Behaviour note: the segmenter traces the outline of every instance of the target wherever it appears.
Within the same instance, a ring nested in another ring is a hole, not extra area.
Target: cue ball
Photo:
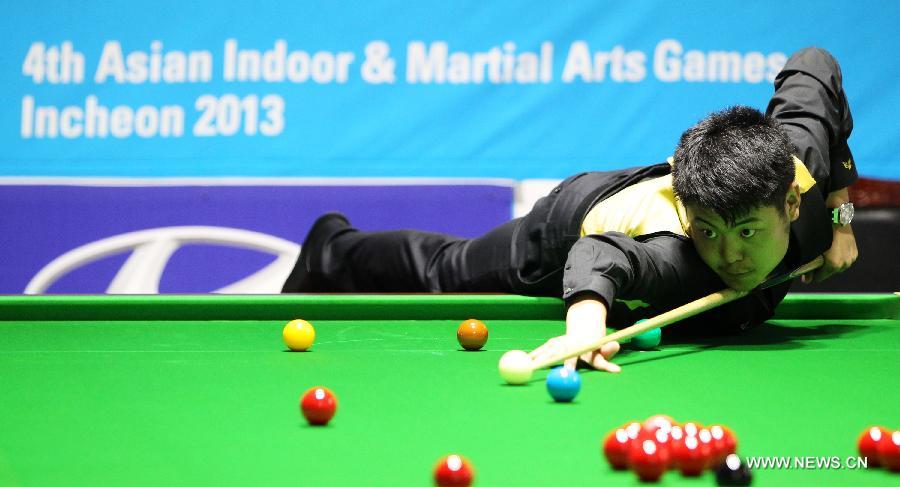
[[[459,326],[457,332],[457,340],[464,349],[472,351],[480,349],[484,346],[488,339],[488,329],[484,323],[476,319],[469,319],[462,322]]]
[[[742,461],[738,455],[734,454],[730,454],[725,459],[716,469],[715,473],[716,477],[717,485],[724,486],[746,486],[751,484],[752,480],[752,473],[746,464]]]
[[[311,347],[315,339],[315,328],[308,322],[301,319],[296,319],[287,323],[283,330],[283,340],[287,347],[292,351],[306,351]]]
[[[661,343],[661,330],[657,328],[638,335],[632,338],[631,343],[633,347],[642,350],[647,350],[655,348]],[[646,319],[641,319],[634,324],[637,324],[647,320]]]
[[[334,394],[328,388],[317,386],[306,391],[302,397],[300,406],[302,413],[310,425],[326,425],[332,418],[336,412],[337,404],[337,400]]]
[[[500,376],[509,384],[520,385],[526,383],[531,377],[533,372],[531,367],[532,363],[530,356],[526,352],[519,350],[513,350],[505,353],[501,358],[498,365]]]
[[[546,381],[546,386],[549,393],[555,402],[571,402],[576,396],[580,390],[581,384],[581,380],[579,374],[574,370],[564,366],[560,366],[552,369],[547,376]]]
[[[463,457],[459,455],[453,454],[440,459],[436,465],[434,471],[434,477],[435,485],[442,487],[466,487],[472,484],[474,473],[470,463]]]

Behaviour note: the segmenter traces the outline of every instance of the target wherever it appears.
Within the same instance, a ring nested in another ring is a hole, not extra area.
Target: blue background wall
[[[851,142],[862,175],[900,179],[900,125],[893,120],[900,105],[900,41],[895,24],[900,15],[900,2],[785,1],[735,2],[590,1],[521,3],[512,1],[230,2],[157,0],[122,2],[12,2],[0,22],[5,41],[0,53],[0,175],[124,176],[231,175],[270,176],[437,176],[527,178],[564,176],[583,169],[605,169],[660,161],[670,154],[681,131],[709,112],[736,102],[764,108],[771,91],[771,66],[741,74],[737,80],[663,81],[671,71],[653,69],[657,56],[668,65],[717,50],[774,63],[801,47],[815,44],[830,49],[842,64],[856,126]],[[553,53],[540,58],[550,69],[534,83],[504,82],[413,82],[406,71],[416,63],[407,52],[418,41],[434,56],[434,42],[444,42],[456,61],[495,49],[512,54],[516,61],[549,46]],[[87,137],[84,126],[69,124],[68,135],[38,137],[24,101],[31,96],[35,105],[77,115],[91,95],[104,107],[176,106],[185,115],[182,135],[163,137],[146,123],[141,136],[127,123],[120,129],[126,136]],[[228,39],[235,39],[239,49],[272,50],[278,40],[286,41],[286,50],[352,54],[345,81],[226,81],[224,45]],[[161,43],[160,53],[207,51],[212,66],[210,79],[196,82],[116,82],[111,75],[101,83],[95,79],[103,49],[115,40],[125,56],[138,50],[151,55],[153,41]],[[53,64],[45,50],[66,42],[83,57],[84,77],[80,82],[52,82],[35,76],[35,62],[25,75],[26,60]],[[632,63],[621,69],[600,69],[603,80],[563,79],[576,60],[573,43],[582,42],[591,53],[621,49]],[[394,82],[365,75],[378,41],[388,48]],[[261,125],[247,118],[253,110],[278,120],[279,99],[283,104],[283,128],[269,124],[270,135],[260,134]],[[215,135],[199,137],[193,130],[208,107]],[[681,55],[659,48],[681,45]],[[45,56],[34,55],[37,43],[43,43]],[[269,111],[258,101],[269,95]],[[244,104],[238,112],[228,112],[238,101]],[[196,104],[209,94],[207,108]]]

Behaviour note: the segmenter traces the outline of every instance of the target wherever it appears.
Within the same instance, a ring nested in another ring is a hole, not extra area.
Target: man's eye
[[[746,228],[741,230],[741,236],[747,238],[752,237],[756,234],[757,230],[753,229]]]
[[[702,231],[705,237],[709,239],[713,239],[717,237],[717,233],[715,231],[708,229],[703,229]]]

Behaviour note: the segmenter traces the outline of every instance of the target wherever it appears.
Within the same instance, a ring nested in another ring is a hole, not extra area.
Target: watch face
[[[852,204],[848,203],[846,204],[842,204],[839,209],[839,217],[840,223],[845,225],[850,223],[852,221],[854,214],[854,208]]]

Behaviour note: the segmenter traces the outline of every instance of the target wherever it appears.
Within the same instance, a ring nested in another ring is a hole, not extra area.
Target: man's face
[[[763,282],[783,258],[788,248],[790,223],[799,216],[799,191],[793,186],[787,196],[784,207],[764,206],[756,209],[738,218],[730,226],[716,213],[710,209],[689,205],[685,207],[690,224],[690,236],[703,261],[731,288],[748,292]]]

